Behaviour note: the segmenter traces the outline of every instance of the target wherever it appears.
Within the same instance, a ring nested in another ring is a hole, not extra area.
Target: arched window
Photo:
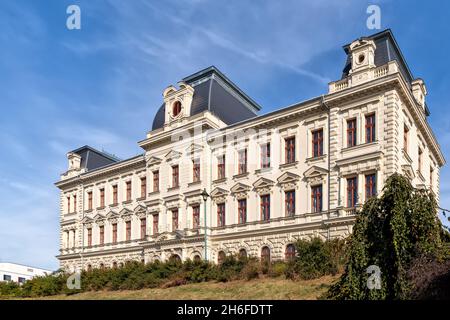
[[[87,271],[92,271],[92,266],[93,265],[89,264],[87,266]]]
[[[115,270],[116,269],[118,265],[117,262],[113,262],[112,266]]]
[[[141,259],[141,263],[144,264],[145,264],[145,259]]]
[[[261,253],[261,262],[270,262],[270,251],[269,247],[266,246],[262,248]]]
[[[174,117],[178,116],[180,114],[181,110],[181,102],[179,101],[175,101],[173,104],[172,109],[172,113]]]
[[[197,254],[196,254],[193,259],[193,261],[197,263],[200,262],[201,262],[201,256]]]
[[[295,258],[295,246],[293,244],[289,244],[286,246],[285,253],[285,258],[287,261],[292,260]]]
[[[103,270],[105,269],[105,267],[103,263],[100,263],[100,269]]]
[[[120,263],[119,264],[120,269],[121,268],[124,267],[124,263],[122,262]]]
[[[247,251],[244,249],[240,249],[239,252],[239,258],[242,259],[246,259],[247,257]]]
[[[218,254],[218,264],[222,264],[225,261],[226,255],[224,251],[220,251]]]
[[[174,254],[169,258],[169,262],[174,263],[181,263],[181,259],[179,255],[175,254]]]

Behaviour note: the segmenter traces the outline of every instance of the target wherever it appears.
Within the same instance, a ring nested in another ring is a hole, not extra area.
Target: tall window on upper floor
[[[347,179],[347,207],[352,208],[356,206],[358,193],[357,181],[357,177],[352,177]]]
[[[199,228],[200,226],[200,206],[197,205],[192,207],[193,215],[193,228]]]
[[[322,185],[311,186],[311,197],[312,211],[313,213],[317,213],[322,211]]]
[[[270,195],[262,195],[260,198],[260,209],[261,219],[262,221],[266,221],[270,220]]]
[[[178,230],[179,224],[178,225],[179,220],[178,209],[173,209],[172,212],[172,231],[174,231]]]
[[[285,163],[294,163],[295,161],[295,137],[289,137],[285,139]]]
[[[126,184],[126,201],[131,201],[132,193],[132,186],[131,181],[127,181]]]
[[[193,165],[193,182],[197,182],[200,181],[200,160],[198,159],[194,159],[193,161],[192,159]]]
[[[376,196],[377,192],[376,173],[372,173],[374,174],[369,174],[365,175],[365,194],[366,200],[374,196]]]
[[[74,194],[73,199],[74,206],[73,207],[73,211],[76,212],[77,210],[77,196],[78,195]]]
[[[92,228],[88,228],[87,231],[88,242],[88,246],[92,246]]]
[[[266,143],[266,144],[261,145],[261,168],[269,168],[270,166],[271,151],[270,150],[270,143]]]
[[[370,143],[375,141],[376,137],[376,125],[375,114],[368,114],[370,115],[366,115],[365,119],[366,139],[366,143]]]
[[[103,226],[99,226],[99,241],[100,245],[104,245],[104,226],[102,225]]]
[[[116,205],[118,204],[118,187],[117,185],[113,185],[112,187],[113,191],[113,204]]]
[[[153,215],[153,235],[154,235],[158,234],[159,230],[159,216],[160,215],[157,214]]]
[[[172,165],[172,187],[174,188],[179,186],[179,167],[178,165],[174,165],[173,167]]]
[[[421,174],[422,172],[423,153],[422,149],[419,148],[418,153],[418,170]]]
[[[430,166],[430,170],[429,174],[430,178],[429,176],[430,182],[430,190],[433,190],[434,184],[434,178],[433,180],[434,171],[433,167]]]
[[[141,177],[140,182],[141,180],[141,198],[145,198],[146,196],[147,185],[147,181],[146,177]]]
[[[130,241],[131,239],[131,221],[126,221],[126,241]]]
[[[146,230],[147,224],[147,219],[145,218],[141,218],[140,221],[140,237],[141,239],[145,239],[145,238],[147,234]]]
[[[409,134],[409,130],[407,126],[405,124],[404,126],[404,135],[403,144],[403,148],[406,153],[408,153]]]
[[[105,207],[105,190],[106,189],[102,188],[100,190],[100,206],[101,208]]]
[[[115,224],[112,224],[112,243],[115,244],[117,243],[117,223],[113,223]]]
[[[295,190],[290,190],[285,192],[285,212],[286,216],[294,216],[295,214]]]
[[[92,191],[90,191],[87,193],[88,197],[88,210],[92,210],[93,208],[93,195]]]
[[[323,129],[319,129],[312,132],[312,145],[313,157],[319,157],[323,155]]]
[[[217,178],[220,179],[224,179],[225,177],[225,155],[222,155],[218,157],[218,165],[217,170],[218,168],[218,174]]]
[[[247,173],[247,149],[243,149],[238,152],[238,174],[242,174]]]
[[[238,223],[246,223],[247,221],[247,200],[245,199],[239,199],[238,202]]]
[[[217,204],[217,226],[220,227],[225,226],[225,203],[221,203]]]
[[[153,192],[155,192],[159,191],[159,171],[157,170],[155,171],[153,171]]]
[[[356,145],[357,133],[356,126],[357,128],[357,122],[355,118],[347,120],[347,147],[352,147]]]
[[[69,195],[66,199],[67,201],[67,213],[70,213],[71,212],[71,208],[70,197]]]

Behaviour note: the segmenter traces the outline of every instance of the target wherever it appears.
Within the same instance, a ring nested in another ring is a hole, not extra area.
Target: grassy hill
[[[274,300],[279,299],[286,299],[299,300],[303,299],[311,300],[316,299],[327,290],[332,283],[337,280],[338,276],[326,276],[321,278],[312,280],[293,281],[282,278],[269,278],[257,279],[249,281],[242,280],[223,283],[215,282],[209,282],[184,285],[175,287],[137,290],[87,292],[68,296],[64,295],[60,295],[42,298],[48,300],[62,300],[66,299],[81,300],[130,299],[140,299],[157,300],[172,299],[176,300],[207,299],[228,299],[233,300],[250,299],[270,299]]]

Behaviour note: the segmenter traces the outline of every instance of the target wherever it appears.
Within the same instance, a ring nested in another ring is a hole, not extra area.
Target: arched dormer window
[[[175,117],[179,115],[181,111],[181,102],[179,101],[175,101],[172,106],[172,115]]]

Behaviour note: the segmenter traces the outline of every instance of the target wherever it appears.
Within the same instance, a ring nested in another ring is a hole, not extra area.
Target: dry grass
[[[242,280],[225,283],[215,283],[211,282],[185,285],[163,289],[159,288],[155,289],[147,289],[132,291],[128,290],[122,291],[110,291],[88,292],[68,296],[62,295],[42,298],[40,299],[53,300],[120,300],[124,299],[139,300],[192,300],[196,299],[205,300],[211,299],[250,300],[262,300],[266,299],[271,300],[287,299],[296,300],[312,300],[316,299],[327,290],[332,283],[337,280],[338,276],[326,276],[321,278],[312,280],[295,281],[278,278],[257,279],[249,281]]]

